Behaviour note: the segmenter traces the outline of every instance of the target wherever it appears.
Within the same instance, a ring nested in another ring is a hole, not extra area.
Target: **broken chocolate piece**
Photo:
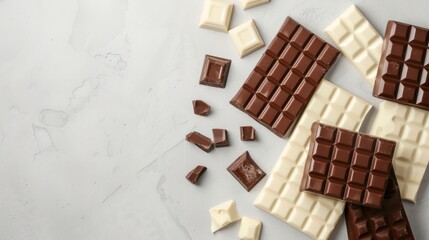
[[[186,175],[186,179],[190,182],[194,184],[197,184],[200,178],[205,172],[207,169],[206,167],[198,165],[197,167],[196,167],[192,170]]]
[[[209,152],[213,149],[213,143],[210,138],[207,137],[195,131],[191,133],[190,133],[186,136],[186,140],[194,144],[198,147],[204,151],[208,153]]]
[[[266,174],[254,161],[250,156],[247,151],[237,158],[227,169],[242,186],[248,191],[250,191]]]
[[[207,55],[205,57],[204,63],[201,74],[200,80],[200,84],[214,87],[225,88],[231,63],[231,60],[218,57]]]
[[[241,140],[244,141],[255,141],[256,138],[255,133],[255,129],[251,126],[241,126],[240,128],[240,132]]]
[[[224,147],[229,146],[228,136],[227,131],[226,129],[212,129],[213,134],[214,144],[216,148],[220,147]]]
[[[201,100],[193,100],[193,106],[194,114],[202,116],[206,116],[208,115],[211,108],[208,104]]]

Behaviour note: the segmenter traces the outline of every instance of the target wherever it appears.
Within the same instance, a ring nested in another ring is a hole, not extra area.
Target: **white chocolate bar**
[[[233,9],[233,4],[225,2],[221,0],[206,0],[204,5],[200,22],[199,27],[223,32],[228,32],[232,15]]]
[[[242,217],[238,236],[240,240],[259,240],[262,226],[262,222],[260,220],[248,217]]]
[[[211,216],[211,229],[212,233],[213,233],[233,222],[234,222],[240,219],[240,217],[237,212],[235,201],[231,200],[227,201],[216,206],[215,206],[209,210],[209,212]]]
[[[379,62],[381,55],[383,40],[379,34],[369,22],[362,14],[356,6],[354,4],[325,29],[325,33],[338,45],[342,52],[368,80],[371,85],[373,85],[376,77]]]
[[[244,10],[258,6],[269,2],[271,0],[241,0],[240,2],[242,7]]]
[[[265,46],[264,41],[263,41],[253,20],[250,20],[230,30],[228,33],[231,38],[238,53],[241,58]]]
[[[421,109],[388,101],[383,101],[380,105],[379,110],[370,130],[370,134],[397,141],[396,149],[393,161],[393,165],[400,189],[402,199],[410,200],[415,203],[417,193],[421,183],[429,161],[429,112]]]
[[[344,202],[305,192],[300,192],[300,186],[308,153],[312,123],[318,121],[322,123],[328,124],[351,130],[358,131],[366,115],[372,106],[361,99],[325,80],[322,80],[313,96],[307,106],[274,167],[264,187],[254,202],[256,206],[268,212],[308,235],[314,239],[328,239],[342,214],[345,206]]]

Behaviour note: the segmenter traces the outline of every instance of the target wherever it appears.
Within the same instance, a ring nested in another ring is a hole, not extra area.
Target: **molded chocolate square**
[[[346,223],[348,235],[348,239],[352,240],[375,239],[382,239],[397,240],[401,239],[405,240],[413,240],[414,238],[406,213],[401,200],[401,196],[395,174],[392,168],[389,175],[386,191],[381,209],[376,209],[349,203],[347,204],[345,213]]]
[[[391,101],[424,109],[429,111],[429,86],[426,85],[428,78],[427,72],[429,68],[429,29],[393,21],[389,21],[386,28],[385,37],[382,53],[373,92],[373,96]]]
[[[247,151],[237,158],[227,169],[246,190],[249,191],[267,174],[254,162]]]
[[[225,88],[231,63],[231,60],[213,56],[207,55],[206,54],[201,74],[200,80],[200,84],[214,87]]]
[[[325,74],[335,61],[340,52],[289,17],[285,21],[269,46],[241,88],[230,102],[234,106],[243,111],[276,134],[281,137],[285,136],[288,131],[301,114]],[[269,103],[270,109],[269,117],[266,111],[262,111]],[[249,93],[253,96],[249,97]]]
[[[310,147],[300,188],[302,190],[307,191],[361,205],[376,208],[380,208],[383,200],[394,153],[396,143],[391,141],[359,133],[346,130],[315,122],[312,126],[312,132],[310,140]]]

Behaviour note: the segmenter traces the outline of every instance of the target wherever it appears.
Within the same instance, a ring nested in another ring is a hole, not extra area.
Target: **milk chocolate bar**
[[[292,18],[288,17],[271,43],[247,79],[244,84],[230,102],[234,106],[243,111],[276,134],[281,137],[285,135],[294,122],[298,119],[302,111],[305,107],[325,74],[335,61],[340,52],[336,49],[293,20]]]
[[[392,160],[396,144],[395,142],[319,123],[315,122],[312,126],[312,132],[308,157],[304,170],[304,174],[301,184],[301,190],[303,190],[338,199],[348,202],[374,208],[380,208],[384,197],[386,186],[392,166]]]
[[[401,240],[415,240],[405,210],[401,201],[401,195],[393,169],[391,170],[388,182],[385,196],[381,209],[375,209],[348,203],[346,209],[345,214],[348,236],[348,240],[378,239]]]
[[[387,25],[383,50],[373,91],[373,96],[402,104],[409,105],[424,109],[429,111],[429,29],[393,21],[389,21]]]

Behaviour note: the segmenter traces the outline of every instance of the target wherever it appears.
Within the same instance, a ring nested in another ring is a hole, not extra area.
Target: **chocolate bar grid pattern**
[[[349,234],[349,239],[353,240],[356,239],[366,239],[411,240],[415,240],[405,211],[405,210],[402,204],[400,192],[395,178],[390,177],[389,181],[390,181],[386,194],[382,209],[380,210],[360,206],[348,203],[346,207],[346,221]],[[352,238],[352,232],[359,236],[356,238]]]
[[[429,30],[422,28],[398,22],[389,21],[387,28],[385,42],[383,47],[383,51],[373,94],[377,97],[429,110]]]
[[[429,128],[429,112],[424,110],[387,101],[383,101],[380,105],[379,110],[371,127],[370,134],[386,138],[397,141],[396,151],[393,160],[393,164],[398,182],[402,198],[416,203],[417,193],[429,162]]]
[[[365,77],[373,85],[377,74],[377,70],[382,50],[383,40],[379,34],[354,4],[325,29],[325,33],[338,45],[342,52],[355,66]]]
[[[328,239],[342,214],[345,206],[343,202],[310,193],[300,192],[300,186],[304,170],[304,166],[307,159],[312,123],[319,121],[328,124],[335,125],[355,131],[359,129],[363,120],[370,109],[371,105],[357,97],[325,80],[322,80],[314,95],[310,101],[274,167],[264,187],[253,204],[282,220],[311,237],[315,239]]]
[[[312,137],[311,150],[308,165],[309,169],[308,174],[305,178],[305,190],[353,203],[370,207],[380,208],[382,203],[389,174],[394,151],[388,152],[383,152],[383,149],[394,149],[395,142],[377,138],[362,134],[332,127],[318,124]]]
[[[232,104],[246,113],[279,136],[283,137],[305,107],[324,75],[337,58],[339,51],[325,42],[292,19],[288,17],[270,45],[242,87],[231,101]]]

